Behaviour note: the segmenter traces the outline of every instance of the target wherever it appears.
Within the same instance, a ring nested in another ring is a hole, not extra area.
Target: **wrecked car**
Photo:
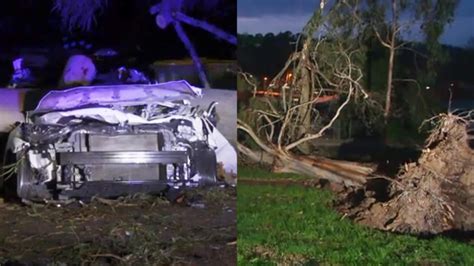
[[[4,164],[15,168],[16,176],[12,178],[18,196],[23,199],[32,200],[83,198],[95,196],[111,197],[140,192],[149,193],[162,191],[170,187],[190,186],[217,182],[217,168],[222,167],[225,172],[235,174],[237,161],[235,149],[216,128],[216,102],[212,102],[206,110],[192,105],[190,100],[197,97],[202,97],[202,90],[190,85],[185,81],[174,81],[165,83],[146,85],[123,85],[78,87],[61,91],[51,91],[41,99],[35,110],[27,113],[25,122],[18,125],[9,135]]]

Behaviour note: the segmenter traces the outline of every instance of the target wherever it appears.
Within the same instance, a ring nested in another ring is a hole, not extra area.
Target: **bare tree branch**
[[[188,16],[178,11],[175,15],[176,19],[180,20],[181,22],[185,23],[194,27],[197,27],[207,31],[211,33],[218,38],[226,41],[234,45],[237,45],[237,40],[236,36],[232,35],[205,21],[196,19]]]
[[[290,144],[285,147],[285,150],[288,151],[305,142],[311,140],[321,137],[325,132],[326,130],[330,128],[337,119],[339,117],[340,113],[343,109],[349,102],[353,92],[352,84],[351,87],[347,96],[346,100],[341,104],[337,110],[336,114],[332,117],[331,121],[321,129],[318,133],[309,135]]]

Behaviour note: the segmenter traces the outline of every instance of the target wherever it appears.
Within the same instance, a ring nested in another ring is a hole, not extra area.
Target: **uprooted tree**
[[[274,172],[289,172],[303,174],[347,185],[346,193],[341,194],[342,201],[338,207],[341,212],[359,222],[381,229],[409,233],[439,233],[454,230],[474,230],[474,155],[472,139],[467,130],[473,127],[472,112],[459,115],[443,114],[428,121],[433,128],[418,162],[406,165],[395,178],[376,175],[373,168],[356,163],[332,160],[308,154],[305,145],[325,135],[352,101],[359,108],[369,108],[383,114],[385,108],[370,97],[363,87],[363,46],[360,39],[361,33],[366,28],[359,18],[359,7],[363,6],[357,1],[338,1],[325,7],[322,0],[321,8],[316,11],[304,29],[295,53],[291,56],[283,69],[271,82],[269,86],[279,90],[279,97],[275,99],[264,97],[254,99],[247,109],[241,111],[237,127],[242,134],[238,148],[243,157],[252,161],[271,165]],[[339,104],[333,112],[322,114],[316,105],[329,99]],[[249,73],[241,73],[242,80],[249,81],[255,93],[257,86]],[[291,66],[293,78],[280,85],[281,77]]]
[[[359,222],[376,228],[404,233],[421,234],[435,234],[456,231],[474,231],[474,141],[472,129],[474,124],[474,111],[467,111],[456,115],[451,113],[438,115],[427,121],[433,128],[426,142],[425,149],[417,162],[405,165],[400,171],[396,179],[390,181],[385,189],[381,189],[381,186],[367,186],[362,189],[348,190],[339,207],[341,212]]]
[[[353,14],[358,12],[358,5],[338,0],[332,5],[325,8],[322,0],[321,8],[317,9],[303,30],[298,41],[297,50],[289,59],[283,69],[271,82],[269,86],[279,89],[280,95],[277,100],[263,98],[262,103],[254,106],[244,114],[246,115],[238,120],[238,129],[246,133],[260,150],[252,150],[242,142],[238,145],[239,151],[248,158],[273,165],[273,170],[279,172],[293,172],[311,175],[350,185],[362,185],[373,171],[372,168],[349,162],[335,161],[319,157],[297,155],[300,153],[308,153],[308,143],[323,136],[339,117],[343,109],[352,101],[360,101],[362,105],[375,105],[361,86],[363,74],[361,66],[364,54],[358,38],[361,24],[356,22]],[[340,101],[340,105],[331,116],[321,115],[314,105],[329,100]],[[291,66],[293,79],[282,85],[278,82]],[[248,74],[242,73],[243,78],[248,80]]]

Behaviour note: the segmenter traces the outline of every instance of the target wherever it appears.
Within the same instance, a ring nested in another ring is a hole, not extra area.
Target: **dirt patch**
[[[430,135],[418,162],[405,165],[394,180],[382,178],[371,180],[365,187],[357,190],[348,190],[342,194],[342,199],[338,205],[339,210],[356,221],[376,228],[403,233],[422,234],[436,234],[453,231],[474,231],[474,152],[469,145],[470,138],[466,130],[471,123],[468,119],[450,114],[437,116],[436,126]],[[378,184],[373,183],[378,180]]]
[[[0,203],[0,264],[14,263],[39,265],[64,263],[68,264],[135,265],[236,265],[236,188],[211,187],[207,188],[188,190],[182,195],[177,195],[174,204],[162,198],[142,195],[114,200],[106,200],[96,199],[86,205],[76,201],[60,208],[54,203],[43,205],[25,205],[6,203]]]

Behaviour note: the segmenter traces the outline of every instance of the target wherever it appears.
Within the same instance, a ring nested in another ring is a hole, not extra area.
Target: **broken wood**
[[[314,176],[322,179],[326,179],[330,181],[347,185],[359,187],[363,186],[367,180],[376,169],[352,162],[333,160],[321,157],[296,155],[284,150],[268,146],[256,137],[256,134],[249,128],[245,126],[246,124],[240,121],[238,128],[246,132],[249,136],[254,137],[256,142],[262,149],[260,150],[253,150],[240,143],[238,145],[239,152],[247,158],[256,163],[261,163],[271,165],[274,172],[281,173],[294,173],[309,176]]]
[[[261,151],[254,151],[239,143],[238,148],[239,152],[256,163],[261,163],[272,166],[273,173],[293,173],[302,175],[311,176],[350,186],[360,187],[364,185],[366,181],[374,171],[374,168],[365,166],[350,162],[333,160],[321,157],[315,157],[301,156],[285,153],[275,153],[271,154]]]

